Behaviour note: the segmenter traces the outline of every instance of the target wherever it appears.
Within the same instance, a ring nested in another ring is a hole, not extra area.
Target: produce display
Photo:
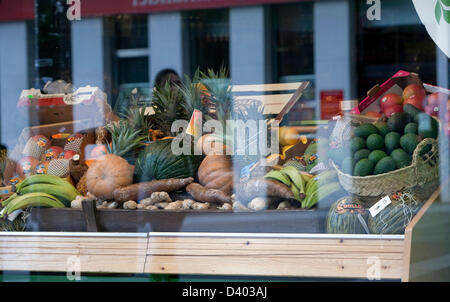
[[[216,73],[210,70],[206,73],[197,72],[193,78],[186,77],[184,84],[156,87],[151,105],[155,114],[148,116],[144,109],[132,104],[120,119],[95,129],[96,141],[83,151],[84,134],[56,133],[50,138],[37,134],[28,140],[22,152],[23,157],[16,163],[16,173],[12,188],[14,193],[2,202],[2,218],[16,211],[34,207],[71,208],[75,211],[81,209],[83,200],[93,201],[98,209],[116,209],[126,215],[130,211],[249,211],[327,211],[323,225],[328,233],[351,234],[401,234],[425,200],[416,196],[413,189],[422,178],[407,169],[412,167],[416,172],[418,164],[439,166],[436,142],[447,120],[440,121],[442,105],[448,96],[438,93],[427,94],[423,86],[415,83],[405,86],[401,93],[388,92],[377,99],[379,110],[371,108],[360,114],[365,120],[344,116],[338,117],[348,125],[348,135],[337,136],[329,133],[337,131],[341,124],[332,122],[325,126],[326,132],[311,138],[300,134],[294,127],[282,126],[278,128],[280,154],[240,154],[233,133],[226,132],[221,136],[212,131],[204,133],[195,140],[183,140],[195,136],[194,122],[216,121],[225,130],[228,122],[264,121],[267,126],[270,117],[264,116],[262,103],[254,100],[236,100],[232,94],[225,69]],[[390,205],[374,216],[368,213],[374,202],[386,196],[390,198]],[[408,184],[392,181],[395,171],[408,171]],[[191,120],[188,129],[173,129],[172,123],[179,120]],[[175,154],[173,150],[175,144],[189,153]],[[437,177],[430,172],[424,179],[430,181]],[[397,187],[383,190],[383,182]],[[252,142],[243,146],[250,149]]]

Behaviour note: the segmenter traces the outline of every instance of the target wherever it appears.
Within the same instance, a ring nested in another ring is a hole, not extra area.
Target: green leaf
[[[440,22],[441,16],[442,14],[440,2],[439,1],[441,0],[437,0],[435,10],[435,14],[438,25]]]
[[[445,21],[450,24],[450,10],[446,10],[445,8],[441,8],[443,9],[443,16]]]

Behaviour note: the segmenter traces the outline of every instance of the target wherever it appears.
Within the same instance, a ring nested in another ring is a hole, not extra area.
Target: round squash
[[[200,183],[207,188],[212,189],[217,189],[229,194],[231,193],[233,186],[233,169],[232,162],[230,157],[225,155],[207,155],[202,162],[199,167],[198,172],[198,178]]]
[[[231,154],[231,149],[228,145],[224,144],[223,138],[219,136],[212,134],[206,134],[199,138],[195,146],[197,152],[202,152],[202,154],[207,155],[222,155]]]
[[[86,173],[86,185],[89,192],[101,200],[113,200],[113,191],[118,188],[132,184],[133,180],[134,166],[129,165],[127,161],[121,157],[113,154],[108,154],[94,161]]]

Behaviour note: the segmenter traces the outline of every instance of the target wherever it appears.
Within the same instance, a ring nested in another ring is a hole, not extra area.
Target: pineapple
[[[155,112],[155,113],[151,118],[152,126],[156,129],[161,130],[167,137],[172,135],[171,127],[173,122],[177,120],[187,119],[186,111],[184,109],[184,101],[181,93],[178,88],[172,88],[168,82],[166,82],[165,86],[161,87],[155,88],[152,102],[152,106]]]
[[[132,101],[131,106],[127,110],[125,114],[121,117],[128,122],[130,127],[136,131],[139,130],[141,135],[147,135],[151,127],[151,123],[147,118],[145,114],[145,107],[138,106],[138,102],[136,98],[137,93],[138,93],[137,89],[133,90],[131,95]]]
[[[185,75],[185,83],[182,85],[177,87],[181,94],[184,99],[183,106],[186,112],[187,116],[192,116],[194,110],[200,110],[205,118],[209,112],[209,104],[205,102],[205,97],[204,92],[201,87],[200,76],[199,70],[197,69],[192,79]]]
[[[143,146],[143,142],[146,138],[146,136],[142,134],[140,129],[136,130],[131,127],[130,123],[124,120],[122,120],[117,123],[108,125],[106,128],[110,132],[111,136],[111,145],[107,145],[108,153],[114,154],[120,156],[124,158],[131,163],[133,163],[138,150]]]

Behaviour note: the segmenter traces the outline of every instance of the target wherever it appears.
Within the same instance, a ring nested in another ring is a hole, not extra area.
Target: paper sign
[[[202,112],[196,109],[195,109],[192,115],[187,129],[186,128],[186,133],[191,135],[195,137],[195,136],[199,136],[201,135],[202,119]]]
[[[390,200],[389,196],[386,196],[380,200],[374,205],[369,209],[370,214],[374,217],[379,213],[391,203],[391,198]]]
[[[437,46],[450,58],[450,0],[413,0],[413,3],[421,21],[424,25],[428,33]]]

